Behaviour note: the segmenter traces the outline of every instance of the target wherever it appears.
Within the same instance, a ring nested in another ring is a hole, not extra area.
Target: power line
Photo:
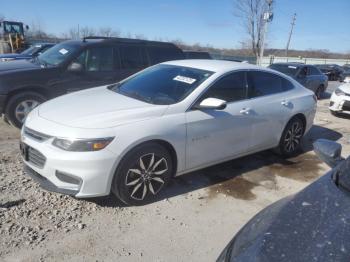
[[[288,41],[286,47],[285,56],[288,57],[288,51],[290,43],[291,38],[295,24],[296,18],[296,13],[294,13],[292,20],[290,33],[288,39]]]

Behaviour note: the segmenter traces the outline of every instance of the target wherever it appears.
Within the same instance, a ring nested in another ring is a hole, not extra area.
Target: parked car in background
[[[339,81],[342,82],[348,82],[350,79],[350,67],[345,67],[344,65],[343,69],[344,68],[343,72],[339,75]]]
[[[48,49],[55,45],[56,44],[50,43],[38,43],[29,47],[29,48],[18,54],[17,53],[3,54],[0,55],[0,61],[3,62],[14,60],[26,59],[30,59],[37,56],[41,54]]]
[[[155,65],[116,84],[100,87],[63,96],[47,102],[34,109],[28,116],[22,129],[21,146],[28,173],[40,182],[44,188],[55,191],[73,195],[78,198],[109,195],[112,191],[123,202],[133,205],[142,204],[153,199],[168,183],[173,176],[178,175],[255,152],[273,148],[285,156],[291,156],[299,151],[303,135],[312,127],[316,109],[316,99],[314,94],[289,77],[278,72],[247,64],[215,60],[180,60]]]
[[[226,261],[235,262],[257,261],[262,262],[278,262],[282,261],[295,262],[299,261],[340,262],[348,262],[350,257],[350,156],[345,161],[341,156],[341,145],[332,141],[320,140],[314,143],[315,150],[319,157],[333,168],[332,170],[297,194],[283,199],[271,205],[260,212],[254,217],[240,230],[223,251],[216,261],[220,262]]]
[[[329,81],[336,81],[340,80],[340,76],[344,71],[344,70],[341,66],[334,64],[319,64],[314,66],[321,70],[320,71],[326,75],[327,75]]]
[[[332,114],[336,115],[340,113],[350,114],[350,83],[346,83],[336,88],[332,95],[330,100],[330,104],[329,108]]]
[[[185,50],[184,52],[186,59],[212,59],[212,58],[208,52],[200,51],[187,51]]]
[[[276,70],[292,77],[305,87],[313,91],[316,95],[318,99],[320,99],[328,86],[328,79],[319,69],[312,65],[307,65],[299,63],[276,63],[270,65],[269,68]]]
[[[170,60],[184,59],[183,51],[171,43],[117,38],[99,38],[92,37],[82,40],[68,41],[58,44],[32,60],[23,60],[0,63],[0,114],[4,114],[6,119],[16,127],[20,127],[28,113],[39,104],[49,99],[72,92],[88,88],[115,83],[151,65]]]

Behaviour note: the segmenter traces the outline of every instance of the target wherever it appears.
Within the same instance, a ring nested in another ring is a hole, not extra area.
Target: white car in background
[[[350,114],[350,83],[346,83],[338,87],[333,93],[330,100],[330,104],[329,108],[332,114],[336,115],[340,113]]]
[[[39,106],[30,113],[22,129],[21,147],[27,173],[40,182],[41,186],[49,190],[72,195],[78,198],[102,196],[114,193],[119,199],[128,204],[142,204],[151,200],[162,190],[172,177],[205,167],[266,149],[275,148],[284,156],[291,156],[298,152],[303,136],[312,126],[316,110],[316,98],[313,92],[306,89],[297,82],[282,73],[248,64],[225,61],[205,60],[182,60],[159,64],[134,75],[119,83],[70,94],[54,99]]]

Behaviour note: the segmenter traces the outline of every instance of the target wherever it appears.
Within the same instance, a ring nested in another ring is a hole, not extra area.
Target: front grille
[[[28,128],[26,127],[24,127],[24,134],[29,137],[37,141],[42,142],[47,140],[51,138],[52,137],[47,135],[36,131]]]
[[[41,153],[37,150],[31,147],[28,147],[28,162],[29,162],[36,166],[40,168],[43,168],[46,162],[46,157]]]

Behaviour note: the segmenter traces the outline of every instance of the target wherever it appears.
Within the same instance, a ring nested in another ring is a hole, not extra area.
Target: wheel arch
[[[172,176],[174,177],[176,175],[178,167],[178,153],[173,145],[168,141],[164,139],[160,138],[148,138],[148,139],[140,141],[138,141],[134,143],[124,150],[120,155],[114,166],[110,176],[108,184],[109,186],[109,192],[111,191],[111,187],[113,179],[120,165],[120,164],[130,151],[134,149],[139,146],[151,143],[155,143],[160,145],[164,147],[170,153],[172,160],[173,168],[173,172]]]
[[[304,131],[303,129],[303,133],[304,135],[307,125],[307,120],[306,116],[302,113],[298,113],[294,115],[293,115],[286,124],[285,127],[293,120],[297,118],[301,120],[303,123]]]
[[[49,98],[47,90],[43,87],[37,86],[31,86],[27,87],[24,87],[15,89],[10,91],[7,95],[7,97],[5,101],[5,107],[3,108],[6,108],[11,98],[19,94],[24,93],[36,93],[46,98],[47,99]]]

